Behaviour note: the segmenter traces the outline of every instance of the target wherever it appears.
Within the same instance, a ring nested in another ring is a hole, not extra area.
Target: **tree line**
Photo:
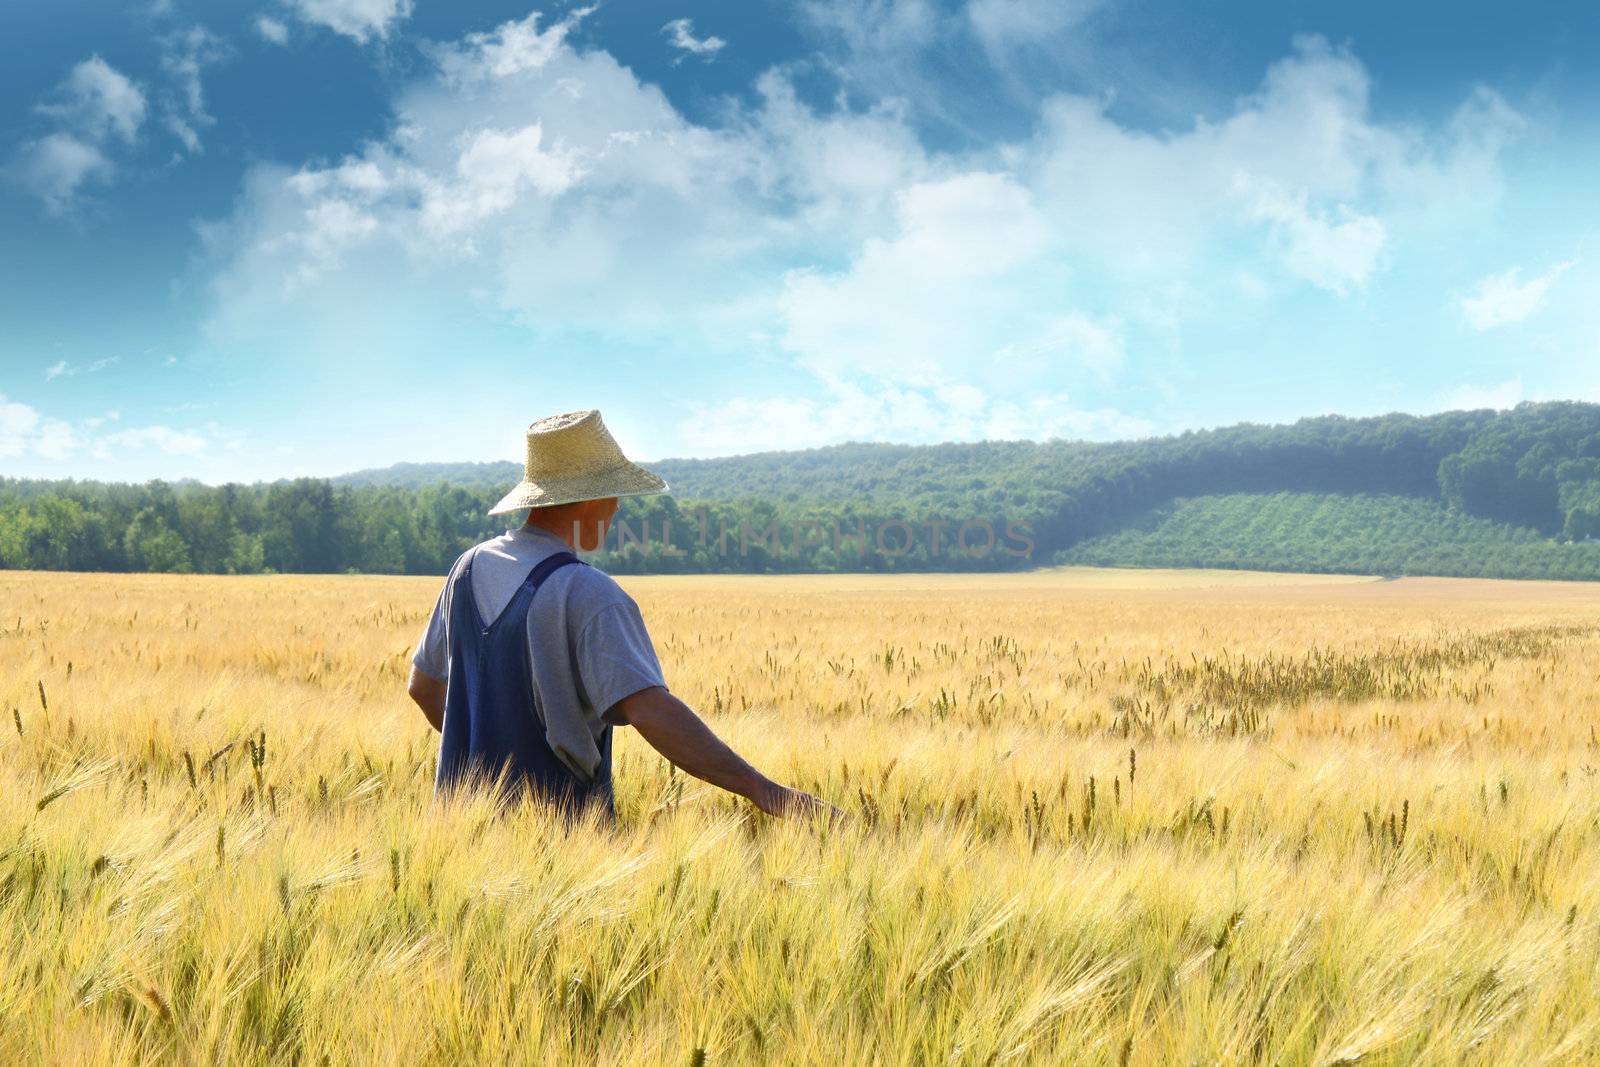
[[[1302,493],[1396,497],[1430,501],[1443,513],[1485,523],[1421,523],[1417,537],[1437,537],[1465,559],[1490,558],[1495,524],[1516,527],[1541,543],[1549,577],[1567,567],[1573,543],[1600,536],[1600,404],[1549,403],[1429,416],[1319,417],[1283,426],[1242,425],[1134,442],[992,442],[914,446],[859,444],[708,460],[673,460],[651,465],[674,486],[672,495],[626,499],[600,565],[619,573],[1014,569],[1048,563],[1080,544],[1115,533],[1168,501],[1212,495]],[[384,472],[247,485],[152,482],[141,484],[0,479],[0,567],[115,571],[443,573],[463,550],[516,520],[485,514],[516,476],[504,463],[442,467],[410,465],[386,481]],[[1316,524],[1280,534],[1309,544],[1332,535]],[[1352,501],[1345,526],[1371,517]]]

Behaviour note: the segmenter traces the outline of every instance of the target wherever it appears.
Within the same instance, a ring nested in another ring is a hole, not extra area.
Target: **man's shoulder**
[[[632,597],[606,572],[595,566],[580,564],[561,567],[555,575],[565,577],[565,598],[567,606],[568,624],[574,633],[580,632],[591,620],[611,609],[621,609],[631,614],[637,614],[638,608]]]
[[[466,566],[479,551],[494,544],[499,538],[491,538],[469,547],[460,553],[451,564],[446,574],[447,580],[452,580],[458,577]]]
[[[571,578],[569,597],[581,600],[596,610],[615,604],[633,604],[633,600],[614,578],[596,565],[581,563],[562,569],[570,572]]]

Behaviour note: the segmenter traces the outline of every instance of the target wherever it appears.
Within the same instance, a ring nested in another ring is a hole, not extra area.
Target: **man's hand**
[[[408,687],[408,693],[421,709],[429,722],[436,731],[442,731],[446,694],[446,682],[432,677],[420,671],[414,664],[411,669]]]
[[[831,820],[844,818],[844,812],[814,795],[769,781],[770,789],[765,796],[750,798],[764,813],[775,816],[799,818],[826,816]]]
[[[776,816],[800,816],[838,810],[809,794],[779,784],[765,777],[718,738],[690,708],[662,686],[643,689],[621,700],[605,713],[607,722],[632,724],[652,747],[687,773],[749,799],[765,813]]]

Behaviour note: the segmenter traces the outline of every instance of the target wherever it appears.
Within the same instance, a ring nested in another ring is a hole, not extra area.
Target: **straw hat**
[[[665,480],[627,459],[605,426],[597,409],[554,415],[530,424],[526,434],[527,447],[524,478],[487,513],[493,515],[531,507],[543,507],[607,497],[653,494],[669,490]]]

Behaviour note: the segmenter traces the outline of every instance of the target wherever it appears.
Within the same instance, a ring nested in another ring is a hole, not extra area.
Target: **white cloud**
[[[594,10],[593,6],[575,9],[547,30],[539,30],[538,24],[542,16],[537,10],[522,19],[508,21],[490,32],[476,32],[466,35],[458,45],[444,45],[434,49],[434,57],[447,81],[485,82],[538,71],[559,54],[569,33]]]
[[[1460,308],[1468,324],[1475,330],[1482,331],[1522,321],[1539,311],[1545,305],[1550,289],[1559,277],[1575,264],[1569,261],[1556,264],[1543,274],[1519,283],[1520,268],[1514,267],[1503,273],[1486,277],[1479,282],[1470,295],[1460,298]]]
[[[694,123],[602,49],[574,49],[567,39],[588,8],[546,25],[537,13],[427,50],[436,67],[396,94],[390,135],[331,162],[253,168],[232,217],[202,230],[217,267],[205,336],[218,349],[271,344],[312,366],[427,358],[432,324],[469,315],[523,328],[534,352],[629,347],[669,359],[740,358],[793,368],[856,416],[906,428],[932,411],[1015,434],[1138,432],[1095,392],[1161,368],[1127,358],[1158,343],[1176,354],[1186,320],[1238,300],[1329,299],[1379,287],[1394,256],[1481,212],[1498,194],[1498,155],[1519,121],[1497,96],[1476,92],[1448,125],[1435,129],[1379,123],[1369,109],[1370,78],[1353,55],[1306,37],[1222,117],[1155,134],[1117,123],[1102,100],[1057,94],[1041,105],[1034,134],[1019,143],[940,152],[923,145],[904,100],[874,99],[819,110],[802,101],[782,68],[758,78],[754,104],[729,104],[714,126]],[[848,26],[872,47],[912,49],[946,17],[927,4],[899,0]],[[748,396],[737,413],[776,426],[831,425],[818,402]],[[988,17],[1034,17],[998,4]],[[1074,398],[1038,411],[1034,397]],[[983,394],[965,416],[962,389]],[[811,17],[848,17],[832,6]]]
[[[1524,399],[1523,384],[1521,378],[1515,378],[1493,385],[1483,386],[1465,385],[1457,387],[1443,394],[1438,403],[1438,411],[1487,409],[1501,410],[1514,407]]]
[[[53,476],[54,464],[85,452],[104,465],[104,476],[110,478],[149,467],[140,463],[139,456],[153,453],[192,459],[210,454],[214,441],[232,447],[239,437],[212,423],[204,433],[157,424],[105,432],[105,428],[119,422],[122,413],[115,411],[73,422],[45,415],[32,406],[0,396],[0,460],[29,461],[28,467],[38,475]]]
[[[181,141],[188,152],[195,153],[201,150],[198,129],[214,125],[215,119],[206,109],[201,75],[205,67],[221,62],[230,55],[230,50],[222,39],[202,26],[195,25],[163,39],[162,70],[176,81],[178,88],[177,98],[164,100],[163,122]]]
[[[203,436],[194,432],[176,430],[163,424],[119,431],[106,435],[93,444],[92,451],[95,457],[101,459],[111,458],[120,450],[154,449],[166,454],[192,456],[205,452],[209,441]]]
[[[254,171],[236,217],[203,232],[222,261],[211,333],[218,340],[259,333],[257,314],[283,322],[275,308],[287,297],[328,304],[309,324],[348,314],[342,293],[308,288],[313,279],[363,285],[380,273],[387,288],[416,286],[418,307],[446,296],[495,304],[540,332],[594,331],[603,336],[679,335],[687,344],[710,339],[726,351],[748,346],[750,281],[762,276],[756,258],[795,259],[788,247],[813,237],[810,220],[773,218],[772,203],[799,194],[835,229],[841,252],[909,169],[892,155],[916,141],[877,115],[825,123],[773,88],[776,121],[770,128],[759,115],[736,117],[728,131],[691,125],[656,91],[601,51],[578,52],[563,43],[582,11],[545,28],[536,14],[431,50],[439,75],[412,85],[397,100],[393,136],[329,166]],[[807,159],[794,173],[780,164],[787,159]],[[824,169],[849,173],[836,183]]]
[[[696,38],[693,33],[692,19],[686,18],[677,18],[666,23],[662,28],[662,32],[667,35],[671,46],[682,53],[675,62],[682,59],[686,55],[698,56],[709,62],[727,43],[724,39],[711,35],[701,38]]]
[[[445,233],[459,231],[512,208],[525,188],[542,197],[554,198],[575,184],[581,171],[574,153],[558,149],[553,151],[541,146],[542,127],[536,122],[519,130],[508,131],[481,129],[463,137],[452,180],[422,181],[422,221],[431,229]]]
[[[1038,45],[1077,25],[1103,5],[1103,0],[972,0],[967,4],[965,12],[972,29],[987,51],[997,55],[1018,46]]]
[[[59,128],[40,137],[24,141],[8,171],[22,187],[40,199],[51,215],[66,215],[72,211],[85,187],[110,183],[116,169],[106,151],[108,142],[135,143],[148,106],[142,89],[95,54],[74,66],[65,79],[34,110],[56,122]]]
[[[1037,370],[1037,358],[1061,347],[1050,342],[1060,331],[1061,311],[1038,299],[1038,288],[1051,276],[1049,232],[1028,191],[1005,175],[981,172],[911,185],[896,199],[897,231],[892,237],[868,239],[848,269],[834,274],[805,269],[789,273],[779,305],[782,322],[781,343],[807,367],[826,376],[865,374],[892,382],[940,382],[959,377],[973,362],[1003,356],[1012,371]]]
[[[833,383],[822,400],[801,397],[737,398],[717,404],[690,404],[690,414],[679,426],[681,440],[699,455],[723,455],[846,442],[878,440],[908,443],[1059,438],[1113,440],[1147,436],[1154,431],[1151,422],[1109,408],[1081,409],[1064,393],[1009,400],[999,399],[974,386],[940,387],[884,386],[865,387],[849,383]]]
[[[396,24],[411,16],[412,0],[285,0],[289,7],[305,22],[323,26],[362,44],[373,38],[385,39]]]
[[[60,420],[43,416],[35,409],[28,405],[7,400],[4,395],[0,395],[0,458],[17,458],[32,455],[51,460],[64,458],[78,448],[80,444],[70,425]]]
[[[84,365],[72,364],[64,359],[58,361],[45,370],[45,381],[51,381],[59,377],[72,376],[97,372],[120,362],[121,356],[110,356],[101,358]]]
[[[1118,321],[1114,318],[1099,321],[1082,314],[1070,313],[1044,318],[1040,328],[1025,341],[1010,343],[998,349],[996,354],[1001,366],[1028,365],[1042,358],[1052,358],[1069,367],[1087,369],[1107,380],[1121,367],[1125,353],[1125,344]]]
[[[50,215],[68,215],[76,208],[87,187],[109,185],[117,173],[113,154],[126,154],[135,148],[152,105],[145,89],[95,54],[75,65],[61,83],[35,106],[36,113],[54,121],[57,129],[22,142],[14,162],[6,168],[13,179],[42,201]],[[176,136],[190,154],[201,150],[199,131],[215,121],[205,108],[201,72],[230,54],[223,40],[199,25],[158,37],[161,47],[160,66],[174,87],[157,95],[162,125]]]
[[[267,15],[261,15],[256,20],[254,25],[257,33],[264,39],[274,44],[283,45],[287,44],[288,38],[288,26],[280,20]]]
[[[1044,102],[1040,129],[1015,165],[1020,179],[1031,188],[1054,229],[1070,239],[1081,259],[1126,285],[1204,277],[1219,255],[1235,255],[1242,245],[1262,260],[1251,272],[1266,277],[1265,266],[1338,294],[1361,290],[1382,273],[1391,251],[1401,243],[1456,229],[1499,196],[1497,154],[1515,132],[1509,108],[1495,96],[1479,91],[1443,130],[1377,124],[1369,114],[1370,77],[1354,56],[1317,38],[1301,38],[1292,55],[1272,65],[1258,90],[1237,101],[1230,115],[1218,122],[1197,119],[1188,130],[1154,135],[1122,126],[1107,116],[1106,101],[1061,94]]]
[[[88,139],[99,142],[115,137],[127,143],[134,142],[147,111],[147,102],[143,92],[138,86],[98,56],[94,55],[75,66],[50,99],[37,105],[37,110],[76,130]]]
[[[98,147],[65,133],[55,133],[25,145],[14,172],[22,185],[42,200],[50,214],[65,214],[73,207],[82,188],[91,183],[106,183],[115,171],[112,165]]]
[[[1386,227],[1375,217],[1360,214],[1346,204],[1336,204],[1327,212],[1315,212],[1308,208],[1306,192],[1291,197],[1278,191],[1258,191],[1250,208],[1251,216],[1271,225],[1284,266],[1295,275],[1342,296],[1353,290],[1364,290],[1371,275],[1377,270],[1387,237]]]

